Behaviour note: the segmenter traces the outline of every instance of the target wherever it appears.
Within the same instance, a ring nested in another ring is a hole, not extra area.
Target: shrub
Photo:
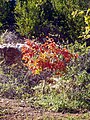
[[[29,38],[33,35],[36,37],[36,36],[45,35],[45,36],[49,34],[47,33],[52,33],[57,35],[59,36],[66,41],[73,42],[76,40],[78,40],[78,36],[81,35],[81,34],[84,29],[83,29],[85,24],[83,20],[83,17],[79,15],[77,18],[73,18],[72,16],[72,12],[76,10],[81,10],[81,8],[85,7],[86,3],[85,1],[84,4],[81,0],[80,2],[77,0],[73,1],[69,0],[70,1],[65,1],[59,0],[61,1],[55,0],[48,0],[40,1],[36,2],[36,1],[31,2],[30,0],[28,1],[22,1],[18,0],[16,6],[15,10],[16,26],[17,26],[16,31],[17,31],[23,36],[25,36]]]
[[[30,70],[33,74],[40,74],[41,71],[48,70],[52,71],[54,73],[59,74],[61,74],[59,73],[64,74],[62,73],[66,71],[66,67],[67,63],[69,63],[71,59],[75,57],[74,55],[69,52],[66,48],[60,48],[59,45],[56,44],[52,38],[48,38],[47,36],[46,40],[47,39],[45,43],[44,44],[40,44],[33,42],[35,41],[26,40],[26,44],[27,46],[22,47],[22,59],[24,62],[24,63]]]
[[[90,96],[90,87],[89,89],[90,85],[89,81],[90,79],[90,75],[85,72],[82,73],[78,76],[76,78],[76,82],[75,79],[71,78],[70,77],[64,80],[63,78],[59,78],[59,80],[57,77],[57,81],[55,85],[48,85],[47,83],[46,89],[45,87],[46,92],[43,96],[41,92],[40,91],[41,89],[39,88],[42,88],[42,83],[40,87],[40,84],[38,88],[38,86],[34,88],[31,88],[35,90],[34,94],[35,95],[31,97],[30,102],[32,102],[32,103],[36,108],[39,107],[43,108],[50,111],[67,112],[75,113],[80,112],[85,112],[86,110],[90,110],[89,105],[90,107],[90,98],[89,100]]]
[[[89,73],[87,70],[89,69],[89,71],[90,71],[90,65],[89,66],[90,60],[90,51],[89,47],[86,46],[86,43],[82,44],[82,43],[75,42],[75,44],[70,46],[71,45],[67,46],[71,53],[78,52],[79,57],[75,60],[76,59],[71,60],[67,67],[67,74],[66,74],[63,76],[54,76],[50,78],[47,79],[49,79],[48,81],[53,81],[52,83],[48,84],[48,82],[46,82],[45,90],[45,94],[43,95],[40,88],[42,88],[42,84],[37,85],[37,86],[33,88],[31,88],[35,90],[34,95],[30,100],[30,102],[32,102],[34,106],[39,107],[41,107],[48,110],[55,111],[72,112],[85,112],[86,110],[90,110],[89,105],[90,107],[90,87],[90,72]]]
[[[15,14],[16,24],[17,26],[16,31],[20,33],[22,35],[20,36],[25,36],[29,37],[29,34],[33,31],[34,31],[36,27],[38,24],[39,20],[38,16],[39,12],[39,9],[38,4],[35,3],[35,1],[28,0],[27,2],[25,1],[21,2],[23,1],[17,0],[16,6],[15,9]]]
[[[83,31],[81,36],[78,37],[81,38],[85,41],[86,41],[88,47],[89,45],[90,47],[90,41],[89,43],[90,37],[90,14],[89,16],[90,12],[90,7],[88,10],[84,12],[83,10],[84,15],[85,27],[85,31]],[[77,13],[80,14],[80,13],[81,12]]]

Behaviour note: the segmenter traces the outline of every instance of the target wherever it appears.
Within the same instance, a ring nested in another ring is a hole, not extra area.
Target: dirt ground
[[[41,109],[36,109],[32,107],[30,107],[27,101],[13,99],[1,98],[0,99],[0,120],[75,120],[72,118],[76,117],[77,119],[78,120],[78,117],[82,116],[82,114],[71,114],[67,113],[63,114],[64,113],[47,112]],[[83,119],[80,120],[90,120],[89,118]],[[69,118],[67,117],[70,116]]]

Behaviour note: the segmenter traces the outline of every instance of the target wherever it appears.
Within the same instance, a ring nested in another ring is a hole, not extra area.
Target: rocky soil
[[[9,99],[0,97],[0,120],[90,120],[90,112],[84,113],[83,114],[81,113],[72,114],[68,113],[59,113],[51,112],[47,112],[42,109],[35,109],[35,108],[30,106],[28,102],[28,101],[21,100],[19,99],[20,100],[16,99]]]

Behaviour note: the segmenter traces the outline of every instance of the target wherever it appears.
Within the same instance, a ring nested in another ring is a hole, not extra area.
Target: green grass
[[[37,120],[90,120],[90,113],[78,114],[71,114],[67,113],[69,114],[64,114],[60,116],[44,116]]]

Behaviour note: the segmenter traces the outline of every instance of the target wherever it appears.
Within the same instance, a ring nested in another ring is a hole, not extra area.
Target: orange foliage
[[[61,75],[61,74],[65,72],[66,70],[67,62],[68,64],[73,57],[77,58],[77,55],[74,55],[69,52],[66,48],[60,48],[60,46],[56,44],[52,38],[49,38],[47,37],[48,40],[43,44],[40,44],[30,40],[26,40],[26,42],[25,42],[28,47],[24,46],[21,50],[22,52],[23,57],[22,55],[22,60],[24,61],[24,65],[28,67],[32,72],[34,74],[40,74],[41,71],[48,69],[53,72],[57,74],[57,73]]]

